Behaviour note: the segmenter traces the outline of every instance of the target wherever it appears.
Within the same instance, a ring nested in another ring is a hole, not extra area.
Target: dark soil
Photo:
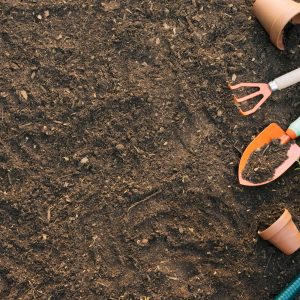
[[[288,155],[287,154],[292,144],[290,143],[284,145],[280,143],[280,139],[274,139],[268,144],[267,144],[261,148],[257,149],[250,155],[246,165],[242,173],[244,179],[254,183],[261,183],[266,181],[272,179],[275,173],[276,168],[280,166],[284,161],[288,159]]]
[[[286,29],[285,31],[284,38],[284,43],[286,48],[285,50],[288,54],[290,58],[298,62],[299,65],[300,57],[300,43],[299,45],[300,37],[300,25],[296,25],[296,26],[289,24]]]
[[[274,206],[269,208],[269,210],[266,210],[261,213],[260,216],[261,219],[258,225],[258,226],[261,232],[265,230],[273,224],[274,222],[278,220],[278,218],[282,215],[284,211],[284,207],[281,206],[283,205],[276,205]]]
[[[0,2],[0,150],[0,299],[139,299],[143,296],[158,300],[162,297],[198,299],[272,299],[300,270],[299,262],[300,252],[287,256],[256,236],[261,213],[278,203],[291,211],[296,224],[300,225],[299,171],[292,168],[274,183],[258,188],[248,188],[238,185],[237,170],[241,153],[255,135],[275,120],[284,128],[299,115],[300,85],[273,94],[258,113],[246,118],[239,115],[226,82],[267,82],[297,67],[297,62],[286,52],[279,52],[270,42],[268,36],[251,14],[251,1],[201,0],[171,1],[131,1],[109,2],[94,0],[8,0]]]

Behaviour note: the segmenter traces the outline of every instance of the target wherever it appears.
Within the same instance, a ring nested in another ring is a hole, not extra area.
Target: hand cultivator
[[[241,83],[234,85],[229,85],[230,90],[235,90],[243,87],[258,88],[259,90],[241,98],[234,97],[234,101],[238,104],[246,101],[250,101],[251,99],[255,99],[260,96],[262,96],[262,98],[258,100],[258,102],[254,105],[252,109],[245,111],[239,108],[240,113],[245,116],[253,113],[257,111],[260,107],[270,96],[274,91],[281,90],[300,82],[300,67],[286,74],[279,77],[268,83]]]

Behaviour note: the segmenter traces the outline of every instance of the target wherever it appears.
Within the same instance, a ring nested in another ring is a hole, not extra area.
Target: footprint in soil
[[[161,264],[160,268],[162,272],[166,274],[167,276],[171,276],[175,278],[180,278],[178,279],[186,280],[194,276],[198,275],[198,270],[195,265],[191,262],[187,261],[183,261],[175,262],[170,261],[168,262],[166,261]]]

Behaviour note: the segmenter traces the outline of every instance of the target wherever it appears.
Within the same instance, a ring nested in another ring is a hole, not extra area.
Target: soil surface
[[[252,152],[248,159],[247,163],[242,173],[243,178],[251,182],[256,183],[261,183],[266,181],[272,179],[274,175],[276,170],[284,161],[288,159],[288,152],[292,144],[290,143],[282,145],[281,141],[277,139],[273,139],[270,143]]]
[[[295,59],[294,60],[299,62],[300,60],[300,47],[299,43],[300,37],[300,26],[293,26],[292,24],[288,24],[290,25],[287,25],[285,30],[284,41],[286,48],[287,48],[291,59]]]
[[[233,96],[226,86],[228,82],[266,82],[300,66],[288,48],[282,53],[271,44],[268,36],[251,13],[251,1],[204,0],[158,1],[129,0],[108,2],[96,0],[1,0],[0,5],[0,151],[0,299],[130,299],[170,297],[174,299],[272,299],[300,270],[300,251],[288,257],[257,236],[259,221],[277,203],[289,210],[300,227],[299,170],[294,166],[274,183],[257,188],[242,187],[238,184],[237,169],[241,154],[252,138],[273,121],[285,128],[300,114],[300,84],[273,94],[257,113],[248,117],[240,116],[232,100]]]
[[[259,230],[262,231],[266,230],[269,227],[278,220],[280,216],[284,213],[284,208],[282,205],[278,204],[277,204],[268,210],[264,211],[265,212],[261,215],[261,219],[259,223]]]

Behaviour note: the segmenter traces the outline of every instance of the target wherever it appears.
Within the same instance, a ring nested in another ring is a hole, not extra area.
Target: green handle
[[[299,294],[300,296],[300,274],[282,291],[279,295],[278,294],[274,300],[294,300]]]
[[[296,137],[299,137],[300,135],[300,117],[298,117],[294,122],[290,124],[289,129],[293,131],[296,135]]]

